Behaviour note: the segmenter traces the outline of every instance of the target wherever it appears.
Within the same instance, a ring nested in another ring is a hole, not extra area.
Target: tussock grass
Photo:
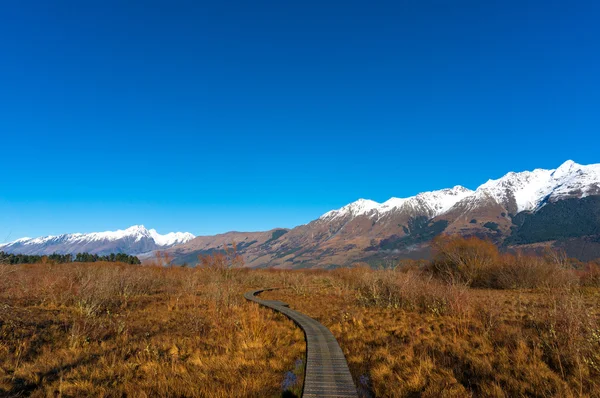
[[[548,397],[600,397],[600,298],[598,265],[593,263],[575,266],[557,252],[535,257],[519,254],[501,255],[486,243],[472,240],[450,240],[438,243],[438,251],[431,263],[414,263],[377,271],[364,266],[326,271],[249,270],[229,266],[240,261],[234,252],[202,259],[198,268],[165,267],[162,256],[154,267],[108,263],[38,264],[0,267],[0,396],[110,396],[267,397],[301,394],[305,345],[302,332],[282,315],[243,300],[243,293],[253,288],[282,287],[262,294],[263,298],[280,300],[325,324],[337,338],[347,358],[356,386],[363,397],[502,397],[525,396]]]
[[[356,384],[364,397],[443,397],[509,397],[518,396],[559,397],[600,396],[600,293],[597,288],[580,287],[569,282],[560,286],[543,286],[533,289],[474,289],[462,284],[449,284],[425,271],[380,270],[375,271],[361,267],[353,269],[341,269],[325,273],[298,273],[287,280],[291,289],[263,293],[266,297],[290,303],[292,307],[318,320],[328,327],[336,337],[345,353]]]
[[[63,396],[133,396],[248,397],[281,396],[286,373],[297,368],[296,360],[304,358],[303,333],[284,317],[245,301],[242,296],[249,284],[271,283],[269,273],[244,279],[250,273],[242,271],[226,277],[213,270],[131,266],[111,263],[53,265],[47,264],[12,266],[9,283],[4,278],[0,298],[0,395]],[[303,377],[299,377],[295,386],[284,386],[297,391]]]

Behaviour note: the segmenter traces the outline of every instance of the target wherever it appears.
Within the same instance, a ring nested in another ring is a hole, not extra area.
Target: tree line
[[[31,255],[7,253],[0,251],[0,263],[15,264],[30,264],[44,262],[64,263],[81,262],[96,262],[100,261],[109,262],[120,262],[130,264],[142,264],[138,257],[122,253],[113,253],[106,255],[102,255],[86,253],[78,253],[74,256],[71,254],[61,254],[55,253],[48,255]]]

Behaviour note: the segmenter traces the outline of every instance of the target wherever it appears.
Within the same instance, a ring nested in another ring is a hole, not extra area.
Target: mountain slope
[[[270,231],[258,232],[239,232],[235,231],[211,236],[199,236],[183,244],[172,247],[166,251],[173,260],[174,264],[197,264],[199,256],[212,254],[216,252],[222,252],[233,249],[234,245],[239,253],[243,253],[247,263],[257,257],[269,252],[269,249],[273,243],[287,233],[288,229],[275,229]]]
[[[32,239],[24,238],[6,245],[0,245],[0,250],[29,254],[86,251],[97,253],[124,252],[131,254],[147,253],[146,258],[152,251],[166,249],[176,264],[196,264],[198,256],[225,250],[235,242],[248,267],[294,268],[339,266],[361,261],[375,263],[403,257],[422,257],[427,255],[429,242],[441,233],[486,237],[502,245],[528,245],[540,242],[565,248],[572,254],[580,258],[587,258],[595,253],[600,253],[600,185],[600,164],[581,165],[569,160],[556,169],[511,172],[495,180],[489,180],[474,191],[461,186],[418,194],[407,198],[391,198],[383,203],[362,199],[326,213],[311,222],[291,229],[277,229],[261,232],[231,232],[214,236],[194,237],[190,234],[175,233],[160,235],[155,231],[136,226],[123,231],[86,234],[74,234]]]
[[[0,250],[11,253],[32,254],[42,255],[46,254],[59,253],[63,254],[85,252],[98,254],[123,253],[134,255],[169,248],[173,246],[185,243],[196,237],[189,233],[175,232],[162,235],[153,229],[148,230],[142,225],[137,225],[123,230],[87,233],[83,234],[79,233],[33,238],[22,238],[12,242],[0,245]]]
[[[427,255],[428,245],[432,238],[441,233],[455,233],[467,236],[479,236],[489,238],[502,245],[512,234],[519,234],[520,228],[529,228],[529,224],[541,228],[551,228],[551,224],[567,223],[572,214],[569,210],[547,212],[544,208],[567,199],[573,199],[572,203],[565,201],[567,207],[577,207],[580,199],[600,195],[600,165],[581,166],[570,160],[556,169],[549,170],[539,169],[517,173],[511,172],[496,180],[489,180],[473,191],[460,186],[448,189],[423,193],[407,198],[392,198],[382,203],[362,198],[336,210],[329,211],[315,220],[292,229],[280,237],[265,245],[266,238],[272,231],[265,233],[262,240],[248,247],[240,247],[240,253],[245,257],[247,266],[254,267],[272,266],[286,268],[323,267],[344,265],[359,261],[378,262],[387,258],[420,257]],[[550,214],[541,218],[542,224],[536,218],[520,225],[515,224],[527,214],[538,214]],[[587,211],[598,203],[592,199],[584,206]],[[204,252],[212,248],[209,244],[203,247]],[[583,235],[587,234],[588,229],[579,231]],[[221,235],[220,245],[225,244]]]
[[[600,164],[584,166],[569,160],[556,169],[552,170],[537,169],[531,172],[527,171],[519,173],[512,172],[497,180],[490,180],[478,188],[473,195],[464,199],[469,202],[471,207],[477,206],[479,200],[491,198],[504,207],[513,215],[523,211],[534,211],[548,201],[552,202],[571,197],[583,197],[600,194]]]

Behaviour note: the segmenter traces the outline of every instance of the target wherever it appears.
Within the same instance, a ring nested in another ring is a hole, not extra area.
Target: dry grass
[[[246,271],[225,279],[217,272],[201,269],[164,268],[92,263],[94,264],[25,265],[11,268],[10,282],[3,285],[0,294],[0,395],[65,396],[186,396],[194,397],[281,396],[286,373],[297,368],[295,362],[304,356],[303,334],[292,323],[282,316],[244,301],[242,295],[249,285],[260,286],[271,283],[269,272],[250,276]],[[298,392],[299,385],[293,385],[290,390]]]
[[[263,297],[282,300],[328,326],[345,352],[353,377],[363,397],[469,397],[502,397],[525,396],[552,397],[600,397],[600,295],[597,265],[589,264],[577,271],[565,269],[564,259],[517,257],[500,256],[489,262],[478,255],[465,264],[469,277],[448,278],[427,264],[376,271],[363,267],[323,271],[289,271],[245,270],[228,267],[237,257],[215,256],[196,268],[121,265],[112,263],[0,266],[0,396],[134,396],[249,397],[292,396],[301,392],[304,346],[303,333],[283,316],[244,301],[242,294],[255,287],[281,287],[285,289],[263,293]],[[497,289],[469,287],[476,281],[495,281]]]
[[[518,396],[561,397],[600,396],[600,290],[575,287],[505,290],[476,289],[442,283],[422,273],[393,271],[374,271],[359,269],[342,269],[327,273],[300,273],[288,279],[294,284],[288,289],[264,293],[266,297],[286,301],[294,308],[317,319],[330,328],[346,354],[353,377],[363,396],[400,397],[459,397],[472,396],[511,397]],[[298,286],[306,287],[300,293]]]

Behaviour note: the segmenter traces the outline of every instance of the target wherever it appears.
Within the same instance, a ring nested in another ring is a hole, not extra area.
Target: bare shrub
[[[361,278],[357,283],[355,296],[359,304],[366,306],[375,306],[387,308],[399,308],[431,313],[437,315],[463,312],[466,301],[464,295],[466,287],[458,285],[447,285],[419,273],[390,271],[363,272]]]
[[[172,266],[172,260],[171,256],[168,252],[164,251],[156,251],[154,254],[154,260],[149,261],[151,265],[162,267]]]
[[[163,288],[165,282],[158,269],[150,267],[145,267],[145,272],[139,272],[140,266],[123,264],[97,262],[92,264],[87,263],[55,264],[50,263],[15,266],[9,292],[11,297],[25,299],[41,305],[56,307],[75,307],[80,313],[90,316],[96,315],[101,312],[126,305],[132,297],[154,293]]]
[[[465,284],[471,286],[488,286],[491,282],[490,280],[493,276],[491,271],[498,263],[499,254],[497,248],[493,243],[475,238],[465,238],[458,236],[441,235],[433,241],[432,246],[434,258],[431,264],[431,269],[436,276],[451,284]]]
[[[500,265],[495,268],[495,274],[489,287],[500,288],[528,288],[569,286],[577,282],[576,277],[563,253],[552,251],[548,251],[544,257],[538,256],[528,255],[518,252],[514,255],[503,255]]]
[[[285,287],[290,288],[294,293],[298,295],[305,296],[311,291],[310,286],[311,282],[305,273],[297,272],[291,272],[287,275]]]
[[[576,283],[576,277],[569,261],[564,252],[548,249],[543,256],[527,255],[521,253],[500,255],[497,248],[493,243],[475,238],[465,238],[458,236],[444,236],[436,238],[433,244],[434,258],[428,268],[435,276],[451,284],[463,284],[474,287],[507,289],[512,288],[528,288],[569,286]]]
[[[237,247],[235,241],[230,247],[226,246],[223,252],[217,252],[207,255],[202,255],[198,256],[199,262],[198,266],[212,273],[214,277],[226,280],[230,280],[236,276],[241,270],[244,264],[244,261],[241,255],[237,252]]]

